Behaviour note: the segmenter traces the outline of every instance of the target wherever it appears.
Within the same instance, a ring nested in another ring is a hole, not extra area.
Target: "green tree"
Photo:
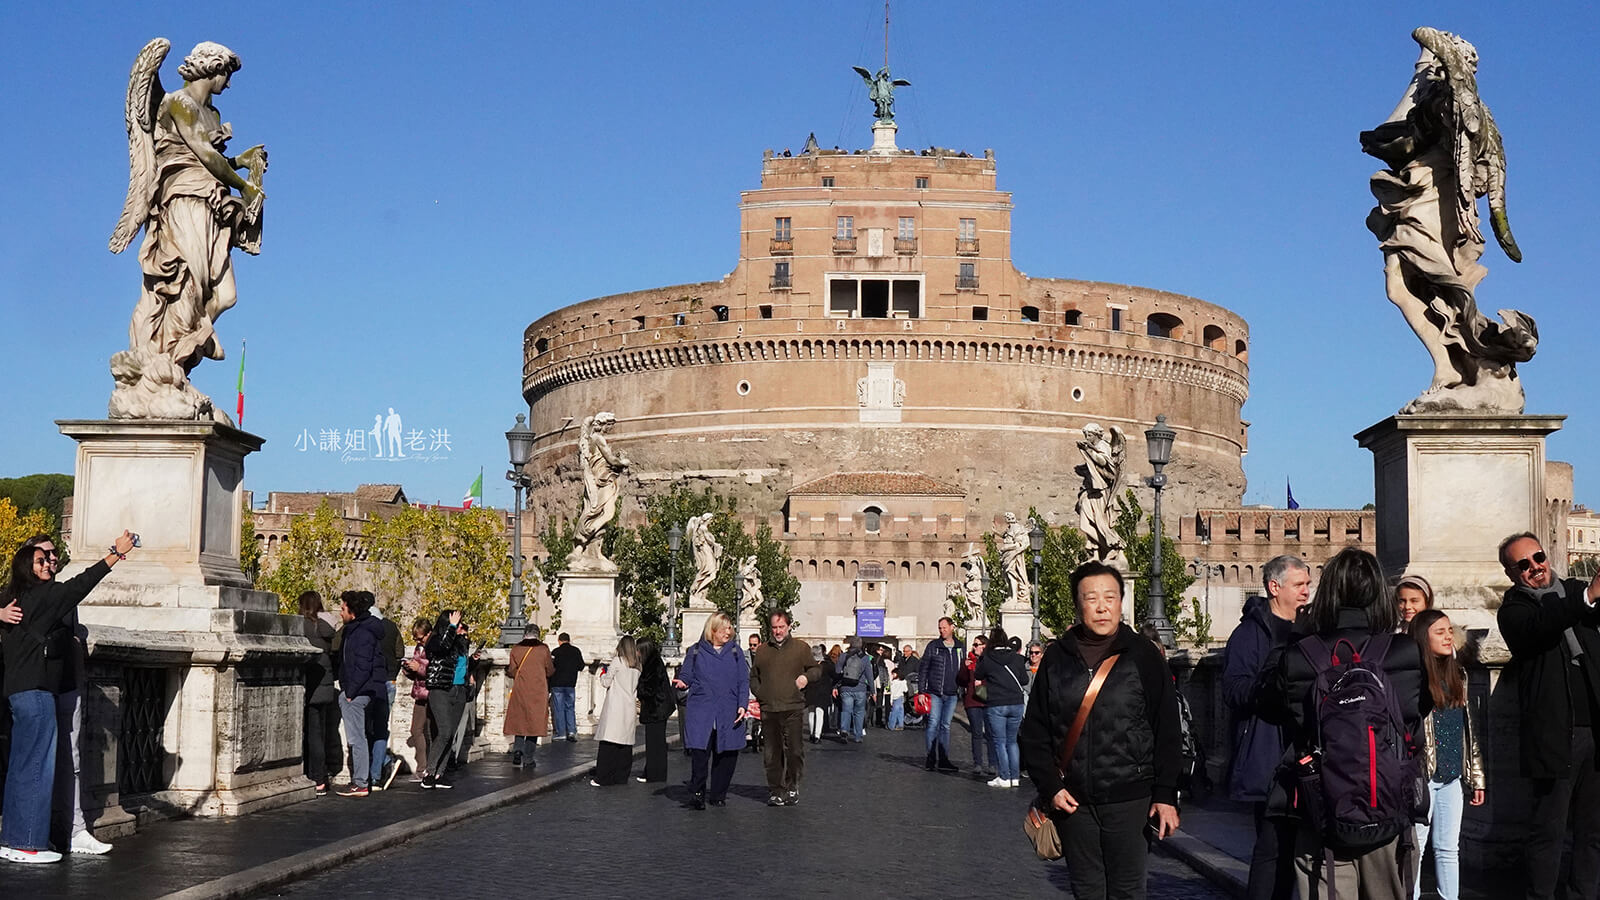
[[[508,595],[511,572],[510,548],[499,512],[486,508],[477,508],[459,512],[448,512],[436,509],[424,511],[420,521],[421,545],[426,551],[421,558],[420,615],[435,618],[443,609],[460,609],[468,626],[470,639],[480,645],[496,645],[508,611]]]
[[[10,499],[20,514],[42,509],[52,521],[58,523],[62,520],[65,500],[74,494],[74,476],[63,474],[40,473],[14,478],[0,479],[0,498]]]
[[[575,545],[575,528],[569,520],[558,521],[551,518],[541,533],[540,539],[546,551],[546,558],[534,567],[544,587],[545,594],[551,601],[549,627],[551,631],[559,631],[562,619],[561,594],[561,585],[558,573],[565,569]]]
[[[1045,535],[1039,581],[1039,613],[1041,624],[1053,634],[1060,635],[1076,623],[1076,608],[1070,586],[1070,573],[1090,557],[1085,536],[1075,527],[1064,525],[1054,527],[1042,525]],[[1036,510],[1030,509],[1030,515],[1043,524],[1043,519]]]
[[[1600,570],[1600,557],[1594,556],[1582,556],[1570,565],[1569,577],[1585,579],[1592,579]]]
[[[430,545],[429,517],[432,512],[408,506],[388,518],[372,517],[363,522],[362,534],[373,590],[382,604],[393,598],[401,598],[400,606],[408,616],[418,612],[423,585],[423,576],[434,548]]]
[[[255,521],[253,513],[247,502],[241,501],[240,551],[239,558],[241,569],[251,586],[255,586],[260,576],[263,553],[262,543],[255,531]]]
[[[714,514],[709,528],[724,548],[721,566],[708,596],[717,609],[738,620],[739,606],[738,567],[744,558],[755,555],[764,593],[764,607],[755,611],[762,624],[762,634],[768,637],[770,612],[791,611],[799,596],[799,581],[789,572],[790,558],[786,547],[773,536],[770,526],[763,523],[752,536],[737,516],[737,502],[707,489],[697,492],[677,484],[669,491],[645,499],[645,523],[633,528],[614,527],[607,535],[607,555],[620,567],[617,584],[622,628],[627,632],[660,640],[664,637],[666,612],[673,562],[666,535],[674,524],[682,529],[690,518],[706,513]],[[677,553],[678,605],[680,620],[687,588],[694,576],[692,551],[686,534]]]
[[[297,599],[305,590],[316,590],[321,594],[327,607],[333,608],[350,572],[350,557],[345,548],[347,536],[344,532],[342,518],[325,498],[312,513],[297,514],[291,521],[289,531],[274,557],[272,570],[258,580],[259,588],[279,594],[280,611],[286,614],[298,614]]]
[[[1147,595],[1153,569],[1152,534],[1147,530],[1141,532],[1141,527],[1150,524],[1133,491],[1129,488],[1120,501],[1114,528],[1125,544],[1136,601],[1135,619],[1142,622],[1147,615]],[[1163,603],[1169,622],[1177,622],[1182,611],[1182,594],[1197,579],[1187,571],[1187,562],[1178,551],[1176,544],[1168,535],[1163,534],[1161,547]]]

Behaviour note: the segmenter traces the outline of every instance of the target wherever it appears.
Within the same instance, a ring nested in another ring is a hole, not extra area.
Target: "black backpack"
[[[1316,673],[1308,719],[1314,729],[1311,750],[1294,764],[1298,806],[1332,849],[1361,852],[1390,842],[1411,824],[1426,796],[1417,797],[1418,766],[1410,736],[1405,730],[1394,689],[1383,667],[1394,635],[1371,635],[1359,650],[1347,639],[1340,638],[1332,647],[1315,635],[1303,638],[1297,645]]]

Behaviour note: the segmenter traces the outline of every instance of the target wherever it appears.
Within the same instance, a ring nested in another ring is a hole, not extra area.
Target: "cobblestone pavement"
[[[377,855],[350,862],[339,869],[266,895],[296,897],[392,898],[418,892],[456,896],[512,895],[537,889],[570,897],[613,897],[644,893],[652,897],[871,895],[962,897],[1035,897],[1070,893],[1064,864],[1038,862],[1020,829],[1029,783],[1018,790],[996,790],[967,775],[930,774],[922,769],[923,732],[869,730],[864,745],[809,744],[799,806],[769,809],[759,755],[742,753],[727,807],[696,812],[686,808],[688,759],[674,750],[668,784],[597,788],[578,782]],[[1226,896],[1181,863],[1160,854],[1150,856],[1149,898],[1209,900]],[[965,732],[954,735],[955,759],[968,758]]]

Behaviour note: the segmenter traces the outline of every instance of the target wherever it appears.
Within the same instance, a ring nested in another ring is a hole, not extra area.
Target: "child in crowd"
[[[887,729],[894,731],[904,730],[904,707],[907,690],[907,684],[898,667],[892,669],[889,687],[889,699]]]

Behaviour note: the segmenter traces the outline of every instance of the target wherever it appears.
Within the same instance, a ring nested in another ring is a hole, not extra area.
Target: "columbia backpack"
[[[1427,795],[1416,796],[1418,767],[1391,682],[1383,667],[1394,636],[1383,634],[1371,636],[1359,650],[1348,640],[1341,638],[1331,647],[1319,637],[1307,636],[1297,645],[1316,673],[1308,719],[1315,730],[1310,751],[1295,763],[1297,802],[1312,826],[1322,834],[1330,850],[1364,851],[1387,843],[1409,826]]]

